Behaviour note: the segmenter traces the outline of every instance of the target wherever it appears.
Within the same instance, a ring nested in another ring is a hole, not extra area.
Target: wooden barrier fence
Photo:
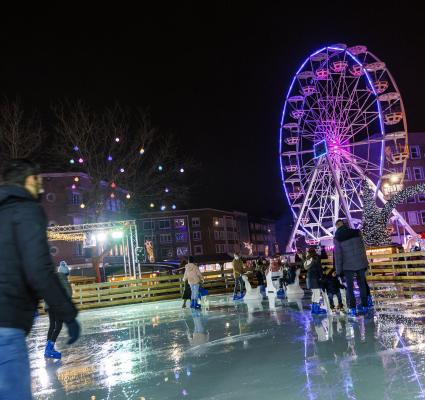
[[[73,299],[79,309],[85,309],[126,304],[138,303],[180,298],[184,289],[183,275],[169,275],[157,277],[100,283],[84,284],[73,284]],[[425,281],[425,252],[382,254],[369,256],[369,262],[368,279],[372,284],[373,289],[376,290],[388,287],[388,283],[401,290],[416,293],[425,294],[424,286],[421,281]],[[232,292],[234,286],[234,282],[232,270],[223,270],[203,273],[205,281],[203,286],[212,294]],[[333,259],[322,260],[322,264],[332,266]]]
[[[73,300],[79,309],[85,309],[109,306],[146,302],[180,298],[184,289],[183,275],[168,275],[148,278],[89,284],[79,284],[73,285]],[[225,270],[203,273],[204,279],[203,287],[207,289],[212,294],[229,292],[233,290],[234,282],[232,270]]]

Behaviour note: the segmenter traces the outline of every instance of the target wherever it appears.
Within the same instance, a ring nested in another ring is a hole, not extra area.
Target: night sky
[[[254,2],[258,7],[248,6],[242,2],[217,2],[210,2],[172,2],[173,6],[163,2],[152,10],[142,1],[138,9],[105,8],[94,10],[49,8],[49,12],[4,14],[0,28],[1,59],[0,64],[0,90],[3,95],[20,97],[25,105],[47,111],[50,103],[63,99],[82,99],[97,107],[118,103],[150,108],[154,123],[162,129],[171,131],[179,138],[183,151],[203,164],[196,192],[191,199],[189,206],[241,210],[260,216],[279,217],[287,213],[278,167],[278,133],[283,100],[291,78],[303,59],[314,50],[326,44],[345,43],[349,45],[364,44],[388,65],[398,84],[406,106],[409,129],[413,131],[424,130],[425,58],[424,13],[413,7],[407,8],[408,2],[338,2],[314,1],[315,8],[305,1],[300,9],[291,8],[283,2]]]

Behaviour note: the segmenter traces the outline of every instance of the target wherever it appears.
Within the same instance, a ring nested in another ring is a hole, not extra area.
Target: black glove
[[[81,329],[79,324],[76,319],[75,319],[70,322],[66,323],[68,330],[69,339],[67,343],[68,345],[73,343],[77,341],[80,335],[80,333]]]

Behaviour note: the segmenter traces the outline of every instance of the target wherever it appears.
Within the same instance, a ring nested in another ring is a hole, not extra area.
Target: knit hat
[[[61,261],[59,266],[58,268],[58,272],[61,273],[66,274],[64,275],[69,275],[69,268],[66,262],[67,261]]]

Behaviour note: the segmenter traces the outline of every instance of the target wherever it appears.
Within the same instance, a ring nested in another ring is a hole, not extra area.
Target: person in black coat
[[[341,293],[341,289],[345,289],[345,285],[342,285],[338,277],[334,268],[329,268],[324,272],[322,280],[323,284],[323,288],[326,292],[329,300],[330,306],[332,311],[335,311],[334,296],[337,296],[338,302],[338,307],[340,310],[344,310]]]
[[[306,256],[301,256],[304,260],[304,267],[307,271],[307,288],[312,291],[312,314],[323,314],[327,312],[320,307],[321,290],[322,284],[322,270],[321,261],[319,256],[314,248],[310,248],[308,251]]]
[[[67,325],[70,338],[68,344],[72,343],[78,339],[80,329],[76,319],[77,311],[55,273],[55,268],[51,258],[46,234],[47,224],[46,217],[38,199],[39,195],[42,191],[42,179],[38,165],[26,160],[12,160],[5,163],[2,172],[0,190],[0,339],[0,399],[17,400],[31,400],[31,387],[29,363],[25,338],[31,328],[39,300],[44,299],[49,305],[50,309]]]

